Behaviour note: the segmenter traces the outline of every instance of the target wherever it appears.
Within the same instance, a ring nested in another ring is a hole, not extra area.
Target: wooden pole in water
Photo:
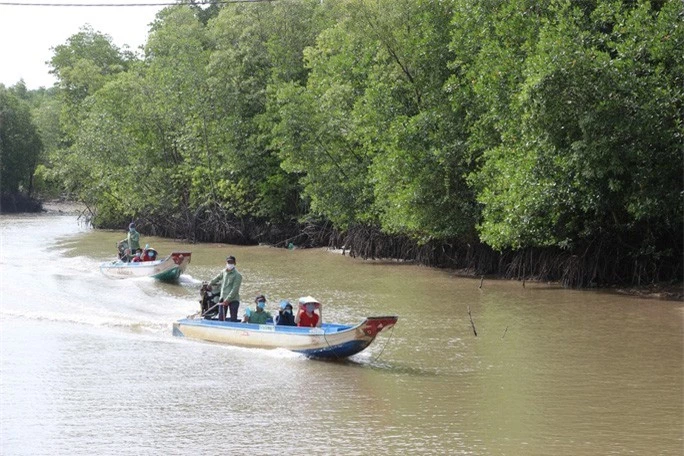
[[[472,317],[470,306],[468,304],[468,313],[470,320],[471,325],[475,336],[477,337],[477,333]]]

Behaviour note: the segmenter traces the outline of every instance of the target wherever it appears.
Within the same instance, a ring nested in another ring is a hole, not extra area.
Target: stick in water
[[[470,318],[470,322],[475,336],[477,336],[477,332],[472,318],[471,310],[469,304],[468,306],[468,313]]]

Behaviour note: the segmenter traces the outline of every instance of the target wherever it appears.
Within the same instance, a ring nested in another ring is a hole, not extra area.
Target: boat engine
[[[201,286],[200,290],[200,294],[201,298],[199,301],[201,305],[201,312],[206,318],[210,318],[213,316],[218,315],[218,306],[211,310],[208,309],[212,308],[218,302],[220,297],[220,293],[214,293],[212,286],[208,282],[204,281]]]

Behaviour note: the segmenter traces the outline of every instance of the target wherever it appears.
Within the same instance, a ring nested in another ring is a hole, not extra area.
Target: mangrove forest
[[[558,281],[568,288],[682,282],[684,245],[684,2],[675,0],[282,0],[278,1],[181,1],[158,12],[141,49],[118,48],[110,37],[85,24],[63,43],[55,43],[49,65],[57,81],[54,87],[28,90],[22,80],[10,87],[0,85],[0,178],[2,211],[35,210],[43,199],[62,197],[83,202],[94,227],[124,230],[134,220],[142,233],[201,242],[307,247],[328,246],[358,257],[392,259],[460,270],[469,274]]]

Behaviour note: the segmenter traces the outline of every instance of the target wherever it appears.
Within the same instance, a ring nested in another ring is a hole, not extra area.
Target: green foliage
[[[447,64],[453,56],[447,51],[451,2],[380,2],[352,1],[344,4],[337,12],[337,23],[320,34],[315,46],[306,50],[305,59],[311,72],[305,89],[293,84],[281,84],[271,109],[280,113],[273,146],[279,148],[283,168],[299,175],[313,212],[325,216],[342,229],[359,223],[378,224],[387,232],[410,235],[422,241],[460,236],[468,237],[473,233],[474,199],[463,178],[468,166],[460,115],[452,109],[443,96],[443,86],[450,74]]]
[[[52,68],[51,73],[58,78],[60,86],[72,102],[81,101],[104,85],[108,77],[126,70],[128,61],[132,58],[130,53],[122,52],[112,44],[111,37],[95,31],[87,24],[80,32],[70,37],[65,44],[58,45],[54,49],[54,55],[50,62]]]
[[[683,43],[681,27],[676,27],[676,9],[674,2],[665,6],[657,16],[646,2],[627,9],[617,4],[602,4],[590,17],[568,5],[559,9],[552,20],[544,21],[537,45],[524,66],[525,80],[518,86],[517,95],[511,105],[514,122],[500,122],[501,144],[486,151],[482,168],[471,177],[484,208],[481,235],[484,241],[497,248],[540,246],[571,247],[576,244],[607,236],[630,242],[637,240],[648,243],[682,226],[681,167],[671,165],[682,161],[681,122],[681,53],[663,53],[663,40]]]
[[[18,83],[7,102],[29,107],[46,151],[36,177],[43,189],[59,184],[98,209],[96,223],[111,227],[134,218],[161,226],[179,226],[180,235],[194,236],[197,225],[225,219],[283,225],[293,220],[324,219],[340,231],[366,225],[425,246],[485,243],[497,250],[560,248],[574,253],[607,242],[625,249],[635,258],[680,260],[683,211],[682,165],[684,102],[684,15],[680,1],[542,0],[343,0],[335,3],[312,0],[204,5],[188,0],[159,12],[140,59],[115,47],[107,36],[86,27],[56,48],[51,64],[59,82],[56,91],[31,92]]]
[[[33,191],[32,184],[32,177],[43,147],[36,127],[33,120],[28,103],[20,98],[25,92],[25,87],[23,83],[13,88],[8,89],[0,84],[0,192],[4,194],[22,191],[30,195]]]
[[[34,192],[42,198],[54,199],[60,197],[62,193],[62,187],[61,183],[50,170],[44,164],[38,164],[33,175],[33,184]]]
[[[216,150],[212,155],[216,168],[214,187],[221,202],[238,216],[250,215],[279,221],[298,216],[299,210],[297,202],[299,185],[296,175],[288,175],[271,143],[272,124],[279,113],[267,112],[268,94],[276,92],[268,87],[281,83],[286,84],[292,81],[305,81],[307,73],[302,60],[303,48],[313,44],[324,19],[318,18],[320,6],[318,1],[305,0],[284,3],[264,4],[238,4],[225,6],[215,21],[210,22],[209,33],[215,46],[208,68],[210,93],[219,118]]]

